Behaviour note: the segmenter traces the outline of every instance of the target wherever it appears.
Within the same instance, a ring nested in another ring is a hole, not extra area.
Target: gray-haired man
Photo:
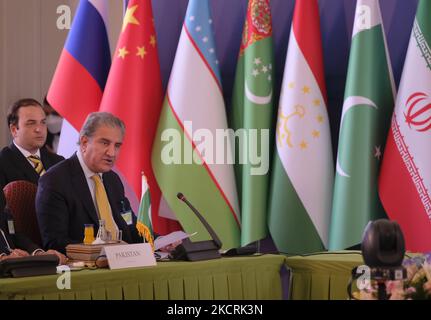
[[[130,243],[141,241],[136,229],[136,217],[131,211],[130,204],[124,193],[124,187],[118,175],[111,170],[114,165],[124,138],[125,130],[123,122],[118,118],[109,113],[101,112],[95,112],[88,116],[80,132],[78,152],[70,158],[55,166],[40,179],[36,199],[36,209],[43,242],[46,248],[54,249],[64,252],[67,245],[73,243],[82,243],[84,236],[84,224],[93,224],[97,233],[100,219],[104,220],[108,230],[113,234],[121,229],[123,240]]]

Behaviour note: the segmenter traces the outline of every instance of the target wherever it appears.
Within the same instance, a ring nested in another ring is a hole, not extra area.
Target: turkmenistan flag
[[[394,104],[395,89],[378,0],[358,0],[354,25],[343,108],[340,125],[339,141],[332,215],[330,237],[330,249],[336,250],[352,246],[361,242],[363,230],[369,220],[386,217],[377,193],[377,181],[384,147],[390,123],[390,119]]]
[[[246,245],[254,241],[265,238],[267,234],[267,204],[269,176],[269,132],[272,128],[273,106],[273,49],[271,16],[269,0],[249,0],[247,14],[237,67],[232,106],[230,117],[230,126],[235,130],[244,129],[246,133],[243,137],[244,144],[241,149],[239,143],[236,144],[235,169],[236,179],[240,202],[242,223],[241,244]],[[261,163],[253,163],[249,157],[249,152],[261,151]],[[252,141],[253,135],[249,129],[255,129],[257,139]],[[245,159],[244,164],[240,163],[240,159]],[[267,134],[263,133],[262,129],[266,129]],[[255,144],[254,149],[249,148]]]
[[[329,122],[326,104],[326,89],[325,85],[318,5],[316,0],[297,0],[295,8],[286,61],[277,121],[276,148],[272,173],[269,213],[269,230],[278,250],[289,253],[303,253],[323,250],[327,248],[333,185],[333,166]]]
[[[426,252],[431,250],[431,108],[431,0],[421,0],[419,3],[412,31],[401,80],[395,109],[387,142],[379,182],[379,193],[384,207],[390,218],[396,220],[400,225],[403,231],[406,243],[406,249],[415,252]]]
[[[220,76],[208,0],[190,0],[187,11],[172,70],[153,148],[152,161],[154,172],[164,197],[186,232],[191,233],[197,231],[196,240],[208,239],[209,235],[198,219],[184,203],[176,198],[180,191],[201,213],[218,235],[225,249],[240,246],[240,220],[233,165],[226,159],[232,159],[232,151],[229,137],[225,139],[219,138],[227,128],[227,117],[222,93]]]

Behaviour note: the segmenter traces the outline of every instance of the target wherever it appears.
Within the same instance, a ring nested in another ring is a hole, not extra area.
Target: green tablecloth
[[[293,271],[291,294],[291,299],[296,300],[343,300],[348,298],[347,287],[350,277],[352,269],[356,266],[364,264],[360,251],[342,251],[338,252],[327,252],[305,256],[292,256],[287,258],[287,264]]]
[[[159,262],[157,266],[150,267],[116,270],[103,269],[75,271],[71,272],[71,288],[63,290],[57,288],[58,275],[33,277],[29,278],[10,278],[0,279],[0,299],[135,299],[276,299],[282,299],[282,286],[280,278],[280,268],[285,265],[286,257],[277,255],[264,255],[260,256],[225,258],[214,260],[195,262]]]

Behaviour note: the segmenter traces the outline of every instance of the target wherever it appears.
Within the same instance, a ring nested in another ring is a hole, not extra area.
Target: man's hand
[[[7,259],[23,257],[29,256],[29,253],[25,251],[19,249],[15,249],[11,251],[9,255],[4,255],[0,257],[0,261],[7,260]]]
[[[9,257],[14,258],[21,257],[25,257],[30,255],[29,253],[23,250],[19,249],[13,249],[9,255]]]
[[[56,255],[59,259],[59,265],[67,264],[66,263],[68,258],[66,256],[59,252],[55,250],[51,250],[51,249],[44,252],[45,251],[39,251],[35,254],[38,255]]]
[[[162,252],[170,253],[172,251],[180,244],[182,243],[182,240],[180,240],[159,249]]]

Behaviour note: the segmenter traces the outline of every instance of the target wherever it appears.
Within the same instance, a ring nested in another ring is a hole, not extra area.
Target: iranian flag
[[[187,206],[176,197],[180,191],[201,213],[218,235],[225,249],[240,246],[240,220],[233,166],[227,159],[232,159],[231,140],[216,136],[227,129],[227,117],[222,92],[221,81],[212,27],[213,21],[211,17],[208,0],[190,0],[184,22],[158,126],[152,154],[152,163],[156,179],[170,208],[175,214],[186,232],[199,232],[192,240],[201,240],[210,238],[205,228]],[[222,140],[226,142],[224,146],[216,143]]]
[[[361,242],[364,229],[368,221],[386,217],[377,192],[377,181],[391,116],[394,105],[395,89],[378,0],[358,0],[356,9],[343,107],[341,118],[337,159],[330,237],[330,250],[342,249],[356,245]]]
[[[265,238],[268,232],[267,221],[267,204],[269,180],[269,140],[273,119],[273,49],[271,15],[269,0],[249,0],[247,13],[237,67],[232,107],[230,117],[230,125],[239,135],[244,145],[236,144],[235,169],[237,186],[240,200],[242,223],[241,244],[246,245],[252,242]],[[255,153],[260,152],[261,158],[260,163],[253,161],[248,157],[251,152]],[[240,159],[246,160],[241,163]],[[240,136],[243,129],[244,134]]]
[[[379,192],[384,207],[389,217],[399,223],[403,231],[407,250],[422,252],[431,251],[431,125],[431,2],[427,0],[420,0],[414,22],[395,109],[387,142],[379,183]]]
[[[276,151],[273,164],[268,222],[271,235],[278,249],[287,253],[305,253],[327,249],[333,185],[333,164],[328,114],[326,104],[326,89],[325,85],[318,5],[316,0],[297,0],[295,8],[290,36],[278,113],[276,137]]]

